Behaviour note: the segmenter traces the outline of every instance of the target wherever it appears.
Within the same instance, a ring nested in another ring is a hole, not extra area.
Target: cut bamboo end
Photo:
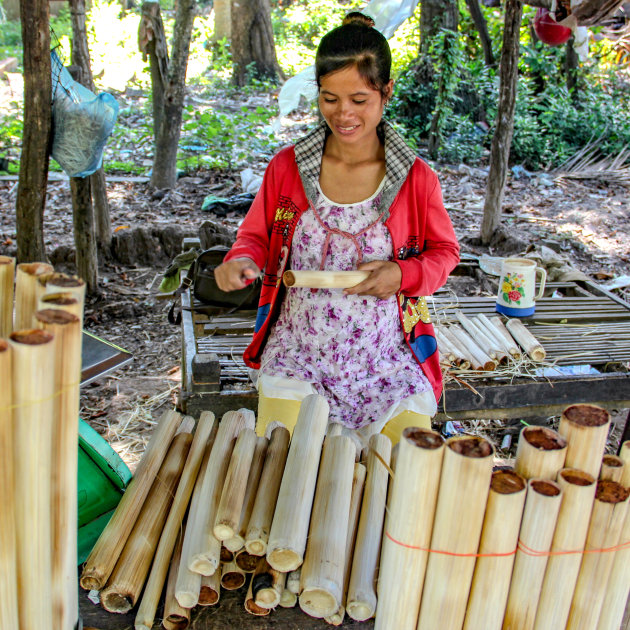
[[[456,325],[452,325],[449,330],[459,342],[461,346],[465,347],[469,354],[473,358],[474,362],[473,365],[478,366],[485,371],[492,371],[497,367],[498,362],[489,357],[485,351],[481,349],[465,330]]]
[[[249,583],[248,589],[244,605],[245,610],[249,613],[256,616],[266,616],[270,614],[270,609],[261,607],[255,603],[253,593],[253,578]]]
[[[231,550],[224,546],[223,545],[221,549],[220,560],[222,564],[225,564],[231,562],[234,560],[234,554]]]
[[[479,555],[475,567],[463,630],[500,630],[502,623],[508,596],[510,579],[514,563],[514,557],[511,553],[516,549],[526,493],[527,483],[523,477],[510,470],[493,471],[479,547]]]
[[[257,566],[261,556],[251,554],[244,549],[239,552],[235,555],[234,560],[239,567],[246,573],[252,573],[256,570],[256,566]]]
[[[43,275],[52,273],[54,271],[52,266],[45,263],[36,262],[34,263],[22,263],[17,265],[15,292],[15,312],[14,331],[29,329],[33,326],[32,318],[37,308],[38,299],[44,292],[44,288],[39,281],[39,277]]]
[[[540,478],[554,480],[559,472],[565,465],[568,445],[567,440],[558,433],[546,427],[530,426],[522,429],[518,443],[515,464],[515,471],[527,479],[534,478]]]
[[[300,592],[300,587],[301,569],[297,569],[297,570],[289,572],[287,575],[286,588],[298,596]]]
[[[510,319],[505,326],[510,333],[533,360],[538,362],[543,361],[546,357],[546,352],[541,343],[536,338],[519,319]]]
[[[585,404],[578,404],[567,407],[561,415],[558,431],[568,442],[566,461],[566,466],[584,470],[596,478],[599,474],[604,453],[610,424],[610,414],[604,409],[595,405]]]
[[[286,582],[287,573],[281,573],[271,568],[265,559],[260,559],[259,564],[252,578],[252,593],[255,603],[262,608],[273,609],[279,605]]]
[[[285,608],[292,608],[296,606],[298,598],[296,594],[292,592],[287,589],[284,589],[279,604],[280,607]]]
[[[214,606],[220,601],[220,576],[218,571],[211,576],[202,576],[201,579],[200,590],[198,600],[198,605],[203,606]]]
[[[83,307],[73,295],[69,293],[52,293],[42,295],[38,301],[37,310],[54,309],[66,311],[76,316],[81,320],[83,315]]]
[[[168,574],[164,604],[164,611],[163,616],[165,621],[177,627],[186,628],[190,621],[190,609],[183,608],[178,603],[175,597],[175,587],[179,565],[181,560],[181,554],[183,537],[179,535],[170,563]],[[149,630],[153,627],[153,621],[143,620],[137,614],[135,622],[135,630],[140,630],[146,628]],[[143,602],[146,595],[143,596]]]
[[[621,457],[614,455],[604,455],[602,461],[602,465],[600,473],[600,479],[621,482],[624,471],[624,462]]]
[[[337,611],[332,615],[324,618],[324,621],[330,625],[336,626],[340,626],[343,622],[345,617],[345,607],[341,606],[338,611]]]
[[[82,308],[85,300],[86,285],[84,281],[77,276],[72,276],[62,273],[54,273],[41,277],[45,285],[45,293],[50,294],[65,293],[69,293],[75,298]]]
[[[13,330],[13,312],[14,290],[15,262],[14,258],[0,255],[0,338],[7,338]]]
[[[339,289],[343,289],[353,287],[368,278],[371,272],[367,271],[326,271],[288,270],[283,275],[283,282],[286,287],[295,287]]]
[[[222,566],[220,584],[226,590],[237,590],[245,583],[246,575],[244,571],[233,561]]]

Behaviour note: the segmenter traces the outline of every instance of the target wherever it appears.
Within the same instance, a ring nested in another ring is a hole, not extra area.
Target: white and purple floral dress
[[[273,376],[276,382],[291,379],[311,384],[315,391],[326,398],[330,406],[330,422],[339,423],[351,429],[363,427],[381,419],[396,403],[420,394],[435,401],[430,384],[404,341],[399,321],[397,300],[394,296],[386,300],[370,296],[345,295],[341,289],[324,289],[289,288],[278,318],[269,336],[261,358],[261,374]],[[296,270],[355,270],[359,262],[393,259],[391,237],[378,211],[381,187],[367,200],[351,204],[337,204],[326,198],[319,187],[316,203],[302,215],[296,227],[288,268]]]

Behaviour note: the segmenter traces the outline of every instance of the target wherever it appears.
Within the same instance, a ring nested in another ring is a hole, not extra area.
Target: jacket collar
[[[382,121],[377,130],[385,148],[386,173],[379,208],[381,212],[388,209],[402,186],[416,158],[414,152],[388,122]],[[314,203],[317,192],[317,182],[319,178],[323,150],[327,136],[331,133],[326,122],[322,121],[319,125],[305,136],[297,141],[295,145],[295,159],[307,198]],[[383,221],[388,218],[390,213],[386,212]]]

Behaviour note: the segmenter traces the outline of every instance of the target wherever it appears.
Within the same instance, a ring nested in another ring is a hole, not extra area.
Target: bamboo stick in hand
[[[343,289],[352,287],[367,279],[371,272],[354,270],[349,271],[299,270],[288,270],[283,275],[283,281],[286,287],[302,287],[318,289],[320,288],[335,289]]]

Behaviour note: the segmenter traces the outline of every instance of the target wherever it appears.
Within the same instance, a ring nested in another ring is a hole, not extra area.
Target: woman
[[[301,400],[313,391],[325,396],[330,405],[330,421],[339,423],[364,439],[381,430],[396,442],[405,426],[429,426],[443,386],[436,344],[424,297],[441,287],[459,259],[459,247],[449,218],[445,210],[437,177],[382,117],[385,104],[391,98],[393,82],[390,77],[391,55],[387,41],[373,26],[373,20],[359,13],[349,13],[342,26],[324,36],[316,54],[316,76],[319,89],[319,106],[324,122],[294,145],[279,152],[269,164],[261,188],[224,262],[214,273],[223,290],[240,289],[265,270],[254,338],[244,355],[247,365],[259,369],[258,386],[260,397],[257,431],[263,433],[267,423],[277,418],[293,428]],[[281,278],[285,269],[369,270],[368,279],[345,290],[283,289]]]

